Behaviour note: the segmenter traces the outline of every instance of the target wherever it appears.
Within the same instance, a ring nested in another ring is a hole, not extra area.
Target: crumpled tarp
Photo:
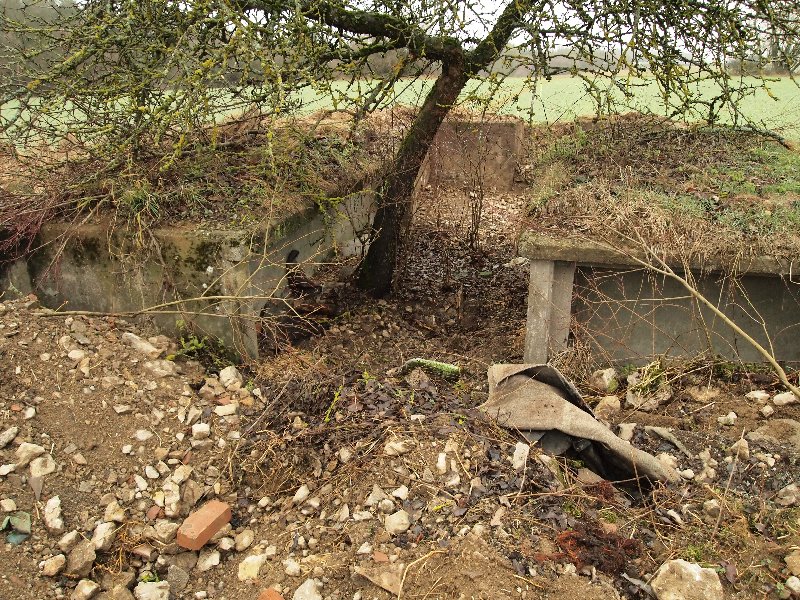
[[[529,364],[495,364],[488,369],[489,389],[489,400],[478,408],[495,419],[503,427],[520,431],[529,441],[538,443],[548,454],[567,454],[571,452],[584,461],[590,469],[607,479],[617,481],[644,479],[661,482],[676,481],[681,479],[675,470],[665,465],[649,453],[640,450],[615,435],[609,428],[598,421],[573,384],[552,366]]]

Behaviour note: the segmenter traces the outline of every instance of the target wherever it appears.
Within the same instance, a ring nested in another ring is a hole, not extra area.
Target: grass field
[[[587,91],[584,81],[576,77],[562,76],[538,83],[535,95],[523,78],[508,78],[488,103],[491,112],[516,115],[536,123],[553,123],[570,121],[579,116],[591,116],[597,113],[597,104]],[[740,110],[747,117],[761,123],[764,128],[777,131],[789,139],[800,140],[800,89],[795,82],[786,77],[768,83],[768,89],[760,89],[740,102]],[[622,92],[607,81],[598,82],[598,87],[607,91],[617,110],[624,113],[631,110],[668,114],[653,82],[639,80],[632,98],[626,99]],[[431,80],[419,80],[409,83],[398,84],[397,103],[418,105],[432,84]],[[472,81],[462,96],[464,108],[484,108],[480,100],[488,96],[488,86]],[[330,108],[330,99],[308,92],[302,97],[307,110]],[[705,84],[695,92],[703,99],[711,98],[719,92],[713,84]],[[347,82],[337,82],[335,89],[338,94],[360,94],[358,89],[347,90]],[[745,78],[744,83],[755,86],[761,83],[755,78]]]
[[[597,103],[587,91],[584,81],[577,77],[562,76],[537,83],[535,94],[522,78],[507,78],[490,99],[488,85],[475,81],[469,83],[462,97],[462,107],[481,111],[486,107],[493,113],[516,115],[535,123],[554,123],[570,121],[577,117],[597,114]],[[800,141],[800,88],[789,78],[779,78],[741,100],[740,109],[743,115],[760,123],[763,128],[777,131],[788,139]],[[635,111],[668,114],[653,82],[637,80],[632,97],[626,98],[618,88],[606,80],[600,80],[597,85],[603,92],[603,101],[613,103],[614,110],[621,112]],[[333,83],[333,94],[324,94],[308,89],[299,98],[305,112],[331,108],[336,95],[341,99],[357,97],[367,93],[368,84],[362,82],[361,87],[348,85],[344,80]],[[411,81],[401,81],[396,86],[394,102],[406,105],[419,105],[433,82],[429,78]],[[694,91],[700,98],[709,99],[718,93],[715,84],[705,84]],[[0,116],[7,118],[15,111],[15,105],[7,104],[0,107]],[[743,82],[755,86],[762,84],[755,78],[745,78]],[[695,118],[700,119],[706,115],[696,114]]]

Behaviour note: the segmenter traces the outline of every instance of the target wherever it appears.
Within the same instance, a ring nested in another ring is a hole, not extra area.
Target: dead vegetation
[[[633,232],[661,251],[671,252],[689,261],[718,257],[768,255],[791,258],[800,247],[796,229],[800,221],[800,155],[759,134],[677,124],[671,121],[634,114],[593,120],[582,119],[568,125],[533,129],[528,163],[521,168],[521,176],[532,185],[529,194],[530,226],[540,232],[606,239],[618,232],[629,236]]]

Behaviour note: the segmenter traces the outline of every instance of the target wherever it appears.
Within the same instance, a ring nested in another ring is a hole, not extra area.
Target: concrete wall
[[[373,208],[371,194],[360,194],[349,199],[334,212],[324,216],[315,209],[288,216],[282,221],[257,230],[216,231],[187,228],[157,229],[144,250],[137,249],[118,228],[110,234],[107,226],[95,225],[72,228],[67,225],[50,225],[43,228],[38,240],[38,250],[26,259],[12,264],[0,278],[0,290],[12,288],[22,293],[35,292],[46,307],[116,313],[136,311],[177,300],[214,296],[233,297],[237,299],[183,301],[147,316],[165,333],[176,333],[178,321],[182,320],[203,334],[217,337],[240,354],[254,356],[258,353],[254,319],[263,311],[277,314],[284,306],[280,300],[284,292],[284,260],[290,249],[298,249],[309,273],[335,250],[347,255],[361,251],[355,232],[368,226]]]
[[[618,270],[579,266],[576,273],[573,306],[573,334],[582,340],[590,340],[598,353],[619,364],[640,363],[661,355],[693,356],[706,351],[734,360],[749,362],[763,362],[763,357],[745,340],[736,334],[707,308],[699,309],[677,282],[634,269]],[[800,285],[780,276],[744,275],[738,283],[714,274],[697,279],[699,291],[767,349],[770,343],[778,360],[792,362],[800,361]]]
[[[448,120],[441,127],[421,171],[417,182],[418,186],[473,189],[480,181],[486,190],[507,191],[512,190],[518,159],[523,151],[526,132],[524,123],[516,118],[496,121],[470,121]]]

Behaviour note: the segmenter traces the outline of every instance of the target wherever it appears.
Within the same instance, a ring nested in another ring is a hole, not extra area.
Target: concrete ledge
[[[567,262],[574,262],[582,266],[621,267],[644,267],[631,257],[646,261],[647,257],[643,249],[622,246],[615,248],[597,241],[570,236],[564,236],[557,238],[534,232],[524,232],[519,239],[519,255],[534,260],[547,260]],[[790,260],[769,256],[742,256],[733,254],[726,256],[710,257],[706,259],[695,259],[688,266],[689,270],[713,273],[722,272],[755,275],[788,275],[799,269]],[[679,257],[666,255],[665,262],[678,271],[687,267]]]

